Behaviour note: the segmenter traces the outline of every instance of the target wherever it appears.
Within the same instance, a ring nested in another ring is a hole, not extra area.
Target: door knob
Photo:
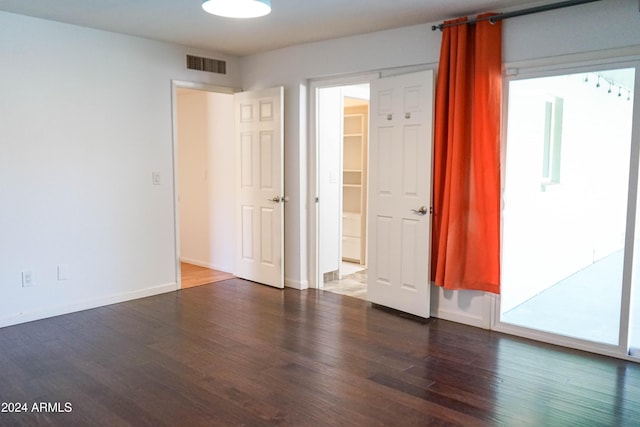
[[[412,209],[412,211],[416,214],[422,215],[426,215],[428,211],[426,206],[421,206],[420,208],[416,210],[417,209]]]
[[[273,198],[269,199],[266,200],[276,203],[278,203],[282,201],[282,198],[279,196],[274,196]]]

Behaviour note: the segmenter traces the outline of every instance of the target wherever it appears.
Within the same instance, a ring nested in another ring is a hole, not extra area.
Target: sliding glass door
[[[625,267],[630,268],[633,262],[625,262],[625,253],[631,255],[633,226],[628,227],[629,208],[635,205],[628,200],[630,176],[637,176],[632,158],[632,143],[635,67],[621,67],[613,69],[590,69],[575,73],[561,73],[541,77],[512,79],[508,85],[508,122],[504,184],[502,267],[500,322],[556,335],[615,347],[621,344],[620,337],[631,331],[630,341],[640,348],[640,329],[631,327],[623,313],[628,309],[631,281],[625,279]],[[631,318],[640,323],[640,316],[632,316],[640,304],[631,304]]]
[[[635,248],[633,260],[633,268],[632,285],[629,291],[630,306],[629,315],[629,341],[628,339],[629,354],[640,359],[640,208],[636,212],[636,223],[638,227],[635,233]],[[640,186],[639,184],[637,199],[640,204]]]

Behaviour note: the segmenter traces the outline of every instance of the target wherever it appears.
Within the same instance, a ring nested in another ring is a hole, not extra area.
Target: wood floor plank
[[[364,426],[488,426],[497,425],[566,426],[599,425],[634,426],[640,418],[640,364],[574,351],[436,319],[421,323],[374,308],[362,300],[320,291],[280,290],[232,278],[212,285],[200,286],[148,298],[0,329],[0,401],[71,402],[73,409],[70,413],[0,413],[0,425],[137,425]]]
[[[181,285],[182,289],[214,283],[234,278],[233,274],[203,267],[197,266],[192,264],[181,262]]]

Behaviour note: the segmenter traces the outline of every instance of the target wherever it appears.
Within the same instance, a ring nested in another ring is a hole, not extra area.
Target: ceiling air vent
[[[186,61],[187,69],[203,71],[222,74],[226,74],[226,61],[219,60],[210,58],[201,57],[190,55],[186,55]]]

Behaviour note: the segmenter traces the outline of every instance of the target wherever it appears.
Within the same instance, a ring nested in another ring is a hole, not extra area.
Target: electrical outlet
[[[31,271],[27,270],[22,272],[22,287],[32,287],[33,285],[33,276]]]

